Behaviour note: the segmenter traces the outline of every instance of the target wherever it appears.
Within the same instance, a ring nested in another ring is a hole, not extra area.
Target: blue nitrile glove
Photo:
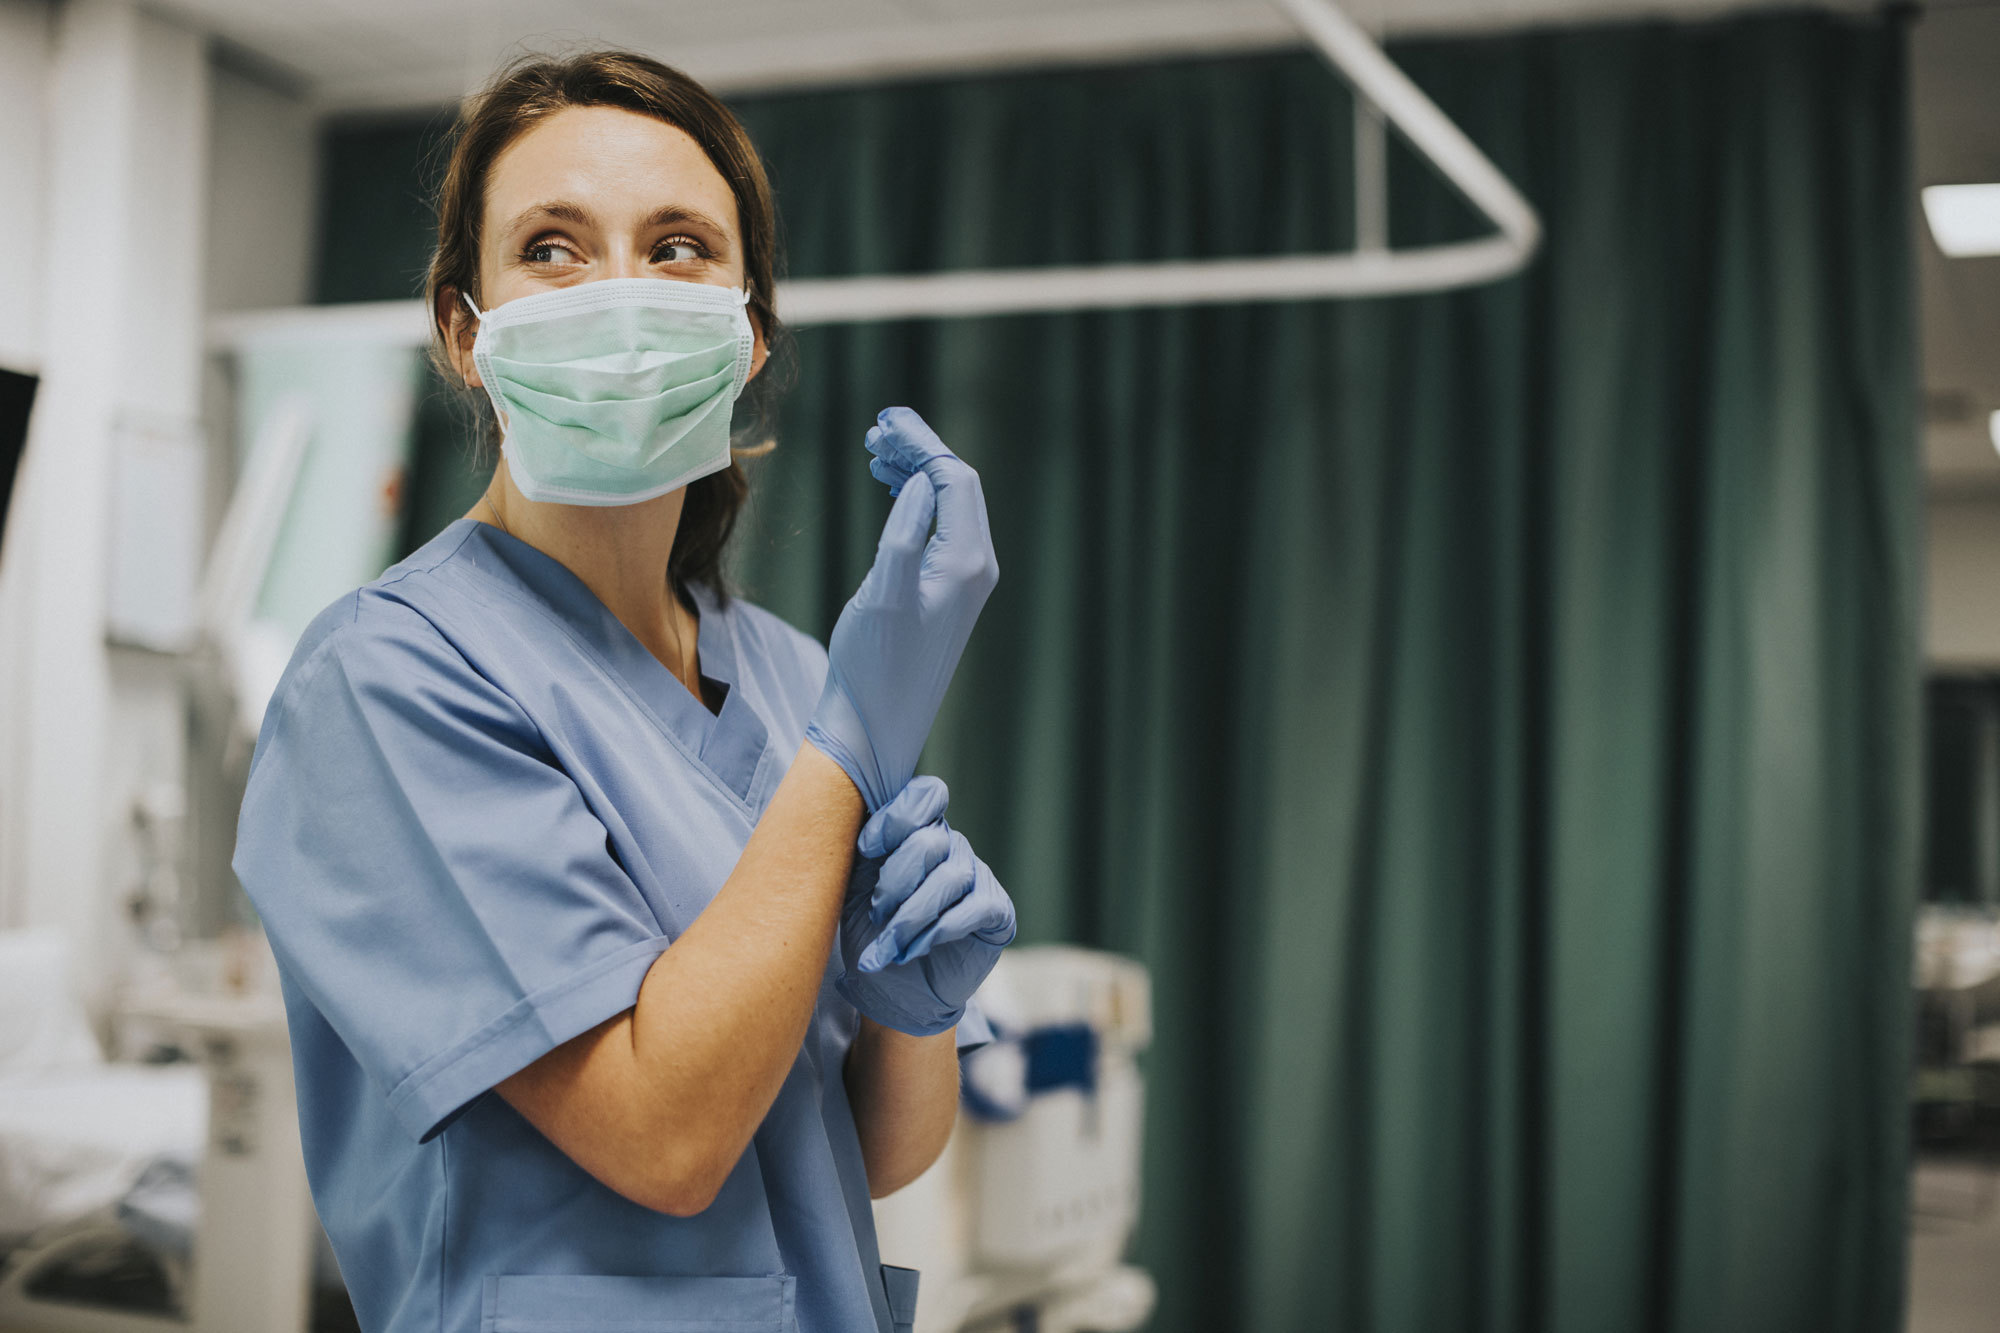
[[[883,1026],[926,1037],[952,1027],[1016,930],[1014,906],[985,863],[974,856],[966,839],[943,821],[949,795],[943,781],[927,776],[915,778],[864,824],[857,841],[858,856],[843,911],[840,938],[845,971],[835,988],[860,1012]]]
[[[973,469],[949,451],[914,411],[896,406],[883,411],[868,437],[868,447],[900,468],[896,501],[883,530],[874,564],[838,619],[828,644],[829,666],[823,691],[805,738],[840,765],[859,788],[869,812],[877,811],[908,782],[975,621],[998,576],[979,479]],[[927,540],[934,512],[937,530]]]

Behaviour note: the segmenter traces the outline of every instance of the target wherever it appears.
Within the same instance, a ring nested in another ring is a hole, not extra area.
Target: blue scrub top
[[[913,1316],[915,1273],[880,1266],[861,1152],[840,1072],[859,1017],[832,987],[841,965],[834,949],[805,1040],[774,1104],[712,1206],[692,1218],[664,1215],[627,1200],[582,1170],[490,1089],[555,1046],[634,1005],[645,972],[722,886],[800,743],[827,666],[823,647],[758,607],[697,591],[699,669],[727,691],[713,715],[559,562],[493,526],[461,518],[403,562],[323,611],[304,633],[268,709],[252,761],[233,865],[263,921],[279,964],[292,1041],[304,1152],[313,1195],[365,1333],[548,1333],[608,1328],[838,1333],[905,1328]]]

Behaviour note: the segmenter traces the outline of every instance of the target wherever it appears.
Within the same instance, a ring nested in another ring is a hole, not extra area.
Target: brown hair
[[[426,279],[425,294],[433,325],[432,360],[449,382],[457,377],[446,350],[447,325],[438,318],[441,295],[455,302],[460,291],[481,302],[478,274],[486,183],[492,164],[510,144],[545,118],[569,107],[612,106],[654,117],[692,136],[728,184],[735,198],[752,314],[764,337],[768,360],[746,388],[730,468],[690,483],[666,573],[677,592],[694,580],[727,597],[722,559],[749,490],[742,458],[769,451],[771,411],[789,370],[789,339],[775,312],[775,274],[779,268],[776,214],[765,168],[744,127],[724,104],[686,74],[645,56],[620,50],[596,50],[559,58],[528,55],[502,68],[486,86],[464,104],[448,142],[448,159],[435,193],[439,240]],[[480,394],[475,407],[485,425],[480,438],[488,444],[497,438],[497,424]]]

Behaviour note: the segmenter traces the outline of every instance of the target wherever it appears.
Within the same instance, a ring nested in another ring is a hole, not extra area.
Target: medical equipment
[[[1150,1275],[1121,1261],[1138,1215],[1143,1087],[1135,1057],[1150,1041],[1149,983],[1143,966],[1115,955],[1065,946],[1025,946],[1004,952],[975,1001],[994,1027],[997,1041],[963,1057],[965,1095],[957,1128],[941,1160],[914,1183],[874,1205],[883,1259],[923,1271],[916,1333],[1034,1327],[1041,1333],[1117,1333],[1140,1326],[1151,1313],[1156,1294]]]
[[[1981,1124],[1990,1124],[2000,1106],[2000,911],[1989,905],[1931,905],[1919,909],[1916,922],[1913,979],[1917,994],[1917,1050],[1912,1092],[1920,1137],[1931,1143],[1976,1144]]]
[[[25,447],[28,418],[39,382],[39,377],[0,367],[0,536],[4,536],[9,505],[15,477]]]
[[[138,860],[132,886],[124,896],[123,905],[138,943],[153,954],[169,954],[181,945],[184,929],[181,845],[186,813],[185,789],[178,783],[162,782],[152,784],[136,796],[132,804],[131,820]]]

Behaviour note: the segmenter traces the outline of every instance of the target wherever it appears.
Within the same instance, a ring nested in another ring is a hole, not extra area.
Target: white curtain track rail
[[[1356,97],[1356,249],[1344,252],[1225,259],[803,279],[780,283],[778,307],[793,326],[892,320],[1227,302],[1338,299],[1440,291],[1496,281],[1523,269],[1538,247],[1542,228],[1535,210],[1498,169],[1332,0],[1274,0],[1353,89]],[[1495,227],[1495,235],[1471,241],[1398,250],[1387,245],[1386,126],[1392,126]],[[420,345],[428,339],[428,322],[419,300],[296,308],[222,315],[211,323],[211,344],[224,348],[297,336],[351,336]]]

